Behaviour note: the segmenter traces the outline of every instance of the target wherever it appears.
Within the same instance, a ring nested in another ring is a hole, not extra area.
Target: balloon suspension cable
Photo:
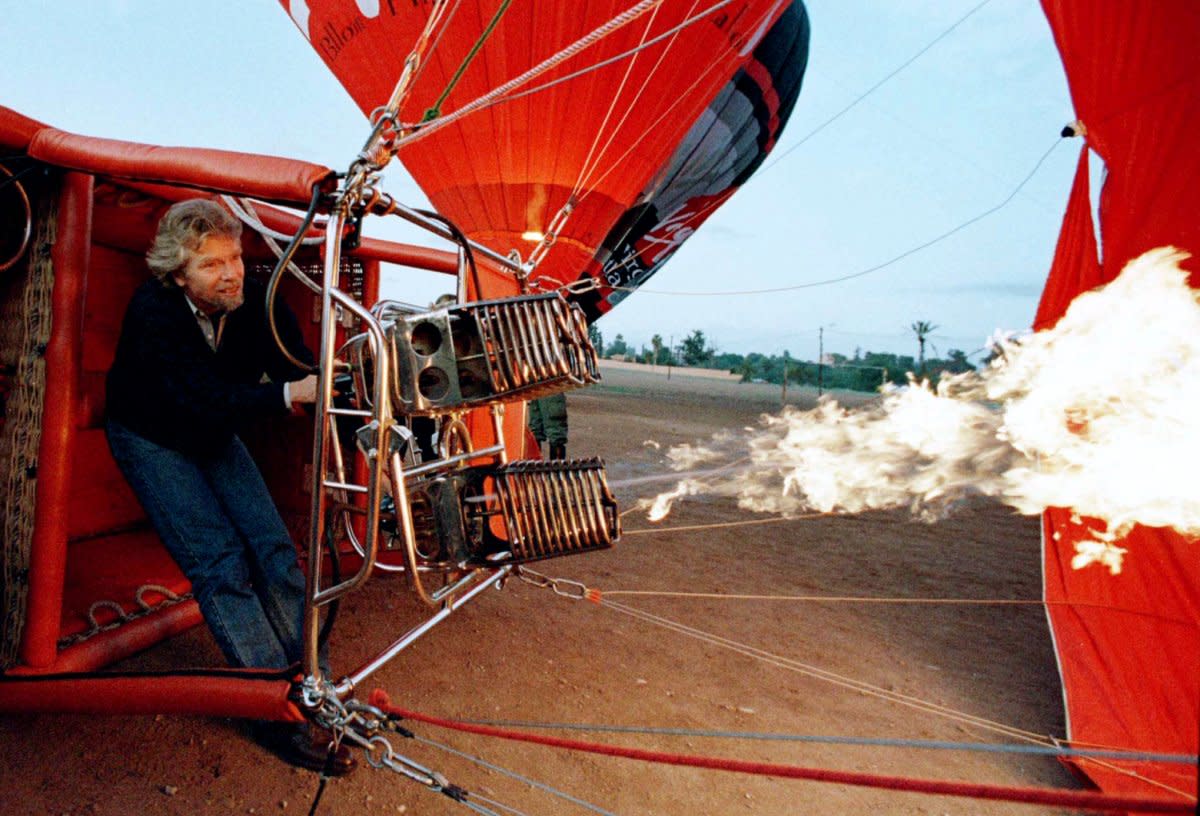
[[[405,134],[397,148],[402,147],[404,143],[418,140],[462,117],[493,104],[536,77],[552,69],[559,64],[570,59],[662,3],[664,0],[642,0],[632,7],[527,71],[461,108],[431,121],[403,126]],[[718,6],[726,5],[730,0],[723,0]]]
[[[578,203],[578,199],[573,193],[550,222],[541,239],[531,252],[523,268],[524,276],[528,277],[542,261],[556,241],[558,236],[573,212]]]
[[[395,154],[401,129],[398,119],[399,109],[411,90],[420,66],[422,57],[435,30],[449,5],[449,0],[437,0],[423,29],[405,60],[401,73],[386,104],[374,110],[370,116],[372,131],[348,172],[344,190],[348,192],[363,186],[371,176],[385,168]]]

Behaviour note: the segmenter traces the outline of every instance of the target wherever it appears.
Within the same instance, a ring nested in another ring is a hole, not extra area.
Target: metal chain
[[[427,768],[396,752],[383,731],[410,738],[414,735],[399,724],[398,720],[374,706],[353,699],[342,701],[336,694],[333,684],[323,678],[309,677],[304,680],[300,692],[302,704],[316,724],[332,732],[335,749],[343,743],[352,744],[362,749],[368,765],[376,769],[388,769],[463,804],[470,805],[466,800],[470,793],[465,789],[452,783],[441,773]]]
[[[530,270],[536,269],[546,254],[557,240],[559,233],[570,217],[577,203],[576,197],[572,194],[553,218],[545,230],[542,238],[530,253],[527,263]]]
[[[554,278],[547,275],[540,275],[529,280],[529,288],[534,291],[541,292],[562,292],[568,295],[580,295],[598,289],[600,284],[598,279],[591,276],[573,281],[565,284]]]
[[[517,577],[524,582],[539,588],[549,588],[557,595],[574,600],[589,600],[593,598],[594,592],[581,582],[563,578],[553,578],[537,572],[525,566],[518,566],[515,570]]]

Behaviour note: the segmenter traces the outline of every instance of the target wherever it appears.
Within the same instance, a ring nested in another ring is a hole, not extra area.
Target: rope
[[[778,668],[786,669],[925,712],[1037,744],[1055,744],[1055,740],[1010,726],[879,687],[747,646],[659,616],[609,601],[603,601],[594,590],[585,589],[584,598],[647,622],[661,625],[671,630],[767,663]],[[1149,778],[1132,770],[1119,767],[1100,759],[1085,759],[1108,769],[1181,796],[1188,796],[1187,792]]]
[[[50,251],[57,238],[58,177],[51,177],[37,198],[36,231],[24,264],[14,266],[7,274],[13,282],[0,308],[5,328],[0,346],[3,364],[16,368],[11,377],[12,389],[5,398],[5,418],[0,427],[0,541],[4,563],[0,567],[0,671],[18,662],[19,650],[26,623],[37,479],[38,454],[42,435],[42,416],[46,385],[44,354],[51,337],[52,295],[55,272]]]
[[[442,38],[448,29],[463,0],[453,0],[453,7],[447,13],[445,5],[439,12],[439,20],[435,23],[426,23],[431,35],[433,28],[440,25],[440,29],[429,43],[429,36],[425,37],[427,45],[426,53],[431,56],[436,53]],[[415,88],[428,62],[420,61],[413,70],[412,83]]]
[[[541,241],[530,254],[527,265],[531,270],[537,267],[556,239],[558,233],[579,203],[589,197],[594,188],[604,181],[659,123],[678,107],[691,91],[697,85],[719,64],[711,60],[706,67],[644,131],[619,157],[608,163],[608,168],[594,183],[592,188],[576,196],[586,182],[583,170],[566,202],[556,215]],[[570,80],[626,57],[633,56],[667,38],[672,38],[679,32],[727,4],[730,0],[723,0],[699,14],[687,18],[680,24],[626,52],[545,84],[507,97],[511,101]],[[598,130],[589,154],[589,161],[601,134]],[[655,65],[661,64],[671,46],[668,46]],[[641,96],[649,82],[648,78],[634,99]],[[631,104],[618,126],[624,123],[632,109]],[[606,151],[616,133],[615,128],[602,153]],[[621,268],[635,259],[631,257],[614,268]],[[572,284],[561,284],[556,290],[569,289]],[[616,101],[616,96],[605,118],[606,123]],[[705,205],[707,209],[715,208],[714,204]],[[631,64],[625,76],[633,69]],[[586,170],[586,174],[590,176],[592,170]]]
[[[474,793],[472,798],[497,808],[501,811],[518,816],[527,816],[523,812],[477,793]],[[469,799],[460,801],[470,809],[483,814],[495,814],[499,816],[498,812],[486,808],[481,805],[476,805]]]
[[[983,0],[906,61],[881,79],[861,94],[848,105],[804,136],[800,141],[778,156],[767,166],[763,170],[773,167],[806,142],[855,107],[882,86],[917,60],[956,29],[969,18],[988,4],[992,0]]]
[[[795,779],[802,779],[873,788],[1001,801],[1007,801],[1101,811],[1138,811],[1148,813],[1194,813],[1195,800],[1191,799],[1114,795],[1092,792],[906,777],[713,757],[655,751],[565,739],[444,719],[392,706],[384,691],[374,690],[370,702],[388,713],[408,719],[458,731],[590,753],[664,764]]]
[[[437,118],[440,114],[440,108],[486,41],[490,36],[509,7],[511,0],[503,0],[487,26],[469,51],[441,94],[431,107],[426,111],[422,121],[427,122]]]
[[[511,101],[532,94],[635,55],[711,15],[733,1],[721,0],[697,14],[689,17],[679,24],[631,49],[555,80],[519,93],[509,92],[576,54],[659,4],[662,0],[643,1],[527,72],[450,114],[423,122],[416,126],[405,126],[409,134],[396,141],[396,152],[408,144],[419,140],[458,119],[502,101]],[[586,191],[580,199],[570,196],[530,258],[529,267],[535,268],[580,200],[587,197]],[[685,92],[679,96],[655,121],[655,125],[673,110],[693,87],[714,68],[716,63],[710,63]],[[608,163],[608,168],[596,183],[602,182],[643,139],[636,140],[616,161]],[[585,164],[576,185],[576,189],[586,182],[585,176],[591,175]],[[600,137],[599,130],[592,147],[593,152]],[[653,130],[653,125],[646,129],[646,135]],[[614,137],[610,136],[604,150]],[[646,89],[644,84],[638,96]]]
[[[1012,606],[1067,607],[1077,609],[1100,609],[1112,611],[1115,607],[1097,602],[1063,601],[1050,601],[1042,599],[966,598],[937,597],[925,598],[902,597],[802,595],[798,596],[749,594],[697,593],[674,591],[642,590],[603,590],[587,587],[585,595],[589,600],[598,601],[603,598],[616,595],[637,595],[651,597],[669,597],[714,600],[781,601],[829,603],[878,604]],[[1183,625],[1192,625],[1192,621],[1179,617],[1172,617],[1156,613],[1122,608],[1122,614]]]
[[[482,767],[521,782],[535,789],[572,803],[584,809],[606,816],[615,816],[617,815],[543,783],[524,776],[513,771],[486,761],[481,758],[463,752],[433,740],[413,735],[416,741],[442,750],[453,755],[463,758]],[[476,794],[472,794],[478,798],[483,798]]]
[[[641,98],[649,83],[650,78],[658,69],[674,44],[674,40],[664,48],[653,68],[648,72],[645,79],[631,101],[625,108],[620,120],[612,129],[598,156],[596,151],[609,120],[616,109],[617,103],[637,62],[638,58],[657,16],[657,7],[647,23],[638,46],[638,50],[626,64],[624,73],[600,125],[597,129],[592,143],[582,165],[571,195],[576,196],[581,193],[589,178],[625,122],[637,101]],[[688,14],[695,9],[695,1]]]
[[[630,292],[638,291],[650,294],[699,297],[751,295],[770,294],[795,291],[839,283],[858,278],[877,272],[938,243],[993,214],[1008,205],[1031,179],[1049,156],[1062,141],[1059,136],[1019,184],[1003,201],[927,241],[911,248],[879,264],[857,272],[838,277],[789,286],[750,290],[695,292],[646,289],[641,287],[612,287],[620,290]]]
[[[657,528],[645,528],[622,531],[622,536],[680,532],[774,523],[786,521],[793,521],[838,515],[829,513],[814,513],[788,517],[774,517],[766,519],[756,519],[741,521]]]
[[[804,595],[794,596],[782,595],[699,593],[645,590],[588,590],[600,597],[623,595],[726,600],[817,602],[874,604],[977,605],[985,606],[1022,605],[1044,606],[1048,603],[1041,600],[1021,599],[918,598],[904,597],[840,596]],[[1074,606],[1077,604],[1063,603],[1062,605]]]
[[[417,126],[415,131],[397,141],[397,150],[405,145],[419,140],[449,124],[480,109],[489,106],[512,90],[574,56],[635,19],[664,0],[642,0],[637,4],[536,66],[490,92],[450,114]]]
[[[909,256],[932,246],[990,215],[1007,205],[1025,186],[1059,142],[1057,141],[1036,164],[1029,174],[1005,200],[995,207],[984,212],[925,243],[912,248],[880,264],[850,275],[786,287],[752,290],[713,292],[690,292],[646,289],[638,287],[616,286],[611,289],[629,292],[640,291],[650,294],[682,296],[722,296],[766,294],[799,290],[838,283],[864,276],[886,268]],[[809,133],[763,168],[757,175],[761,175],[861,102],[867,97],[918,59],[970,17],[991,1],[984,0],[919,51],[864,92],[843,109]],[[630,265],[636,260],[636,256],[632,256],[612,268],[616,270]]]
[[[745,595],[722,593],[695,593],[665,590],[602,590],[588,587],[585,596],[594,601],[612,595],[633,595],[728,600],[911,604],[948,605],[1022,605],[1059,606],[1077,608],[1112,609],[1112,606],[1093,602],[1048,601],[1041,599],[992,599],[849,596],[824,596]],[[823,518],[842,518],[842,513],[828,512],[704,524],[622,530],[622,536],[664,533],[687,532]],[[1143,610],[1123,609],[1123,614],[1191,626],[1192,621]],[[677,474],[664,474],[670,478],[684,477],[696,474],[706,475],[724,473],[745,459],[739,459],[725,466],[703,471],[689,471]],[[612,483],[611,487],[653,480],[658,477],[640,477]],[[644,508],[635,505],[622,512],[620,518]]]
[[[1130,761],[1193,764],[1197,762],[1197,755],[1191,754],[1140,752],[1115,749],[1066,748],[1058,746],[1049,746],[886,738],[858,737],[710,730],[667,727],[607,725],[603,724],[469,719],[464,719],[469,724],[508,728],[525,728],[708,738],[843,745],[878,747],[1047,756],[1069,758],[1100,758]]]
[[[608,164],[608,168],[594,183],[592,189],[594,189],[619,167],[624,160],[648,134],[654,131],[660,122],[680,104],[684,98],[720,64],[713,59],[687,88],[680,92],[674,102],[646,127],[643,136],[636,140],[619,156]],[[778,8],[778,3],[765,12],[763,17],[756,21],[756,27],[765,22]],[[709,13],[710,9],[684,21],[688,26],[694,21]],[[710,211],[718,206],[719,202],[710,202],[704,209]],[[682,29],[683,23],[667,33],[672,35]],[[632,256],[621,263],[621,267],[627,264],[637,256]],[[580,196],[580,200],[587,199],[591,189]],[[658,37],[643,46],[647,47],[663,37]]]
[[[718,599],[863,603],[955,604],[1000,605],[1033,605],[1112,610],[1114,606],[1097,602],[1065,601],[1050,601],[1039,599],[988,599],[877,597],[867,596],[808,596],[742,595],[719,593],[691,593],[675,591],[641,590],[602,590],[587,587],[587,598],[598,601],[602,596],[619,595],[635,595]],[[649,528],[622,531],[622,536],[697,531],[825,517],[838,518],[838,513],[830,513],[717,523],[668,527],[659,529]],[[1194,622],[1183,617],[1175,617],[1156,612],[1136,609],[1120,609],[1124,615],[1191,626]],[[638,509],[634,507],[622,512],[621,517]]]
[[[454,801],[460,804],[470,810],[488,816],[499,816],[498,812],[486,807],[482,804],[478,804],[470,799],[450,797]],[[520,812],[502,805],[497,805],[503,810],[522,816]],[[472,794],[473,798],[489,802],[489,804],[498,804],[492,802],[484,797]]]
[[[778,655],[676,622],[663,617],[615,602],[598,599],[600,605],[646,622],[662,626],[676,632],[763,662],[776,667],[796,672],[862,693],[925,712],[1037,744],[1052,744],[1045,736],[1030,732],[893,691]]]
[[[686,478],[691,478],[713,476],[728,474],[740,465],[750,462],[751,456],[747,455],[713,468],[683,470],[679,470],[609,481],[610,488],[622,488],[637,485],[665,481],[676,481]],[[649,440],[643,446],[648,445]]]
[[[761,175],[821,131],[855,107],[882,86],[912,64],[992,0],[983,0],[911,57],[861,94],[848,105],[806,135],[796,144],[790,147],[762,169],[757,175]],[[865,275],[890,265],[913,253],[929,247],[1002,207],[1027,183],[1028,177],[1000,206],[977,217],[934,239],[878,266],[847,277],[815,282],[798,286],[764,290],[753,290],[738,292],[717,292],[707,293],[652,290],[640,290],[653,294],[688,295],[695,296],[773,293],[827,285]],[[637,256],[632,256],[612,267],[611,272],[633,264],[637,260]],[[611,289],[630,292],[634,291],[639,287],[628,287],[616,286]],[[619,160],[610,166],[609,172],[618,164]],[[1044,156],[1035,169],[1045,160]],[[711,203],[710,208],[717,206]]]
[[[715,61],[711,61],[696,77],[656,119],[644,128],[643,135],[636,140],[619,156],[612,161],[608,162],[606,171],[592,182],[593,187],[580,196],[580,200],[586,199],[589,194],[611,174],[619,168],[622,162],[637,146],[647,136],[670,114],[675,110],[694,88],[708,76],[720,64]]]
[[[730,4],[734,0],[721,0],[694,16],[669,29],[640,45],[601,61],[537,86],[515,93],[509,94],[503,101],[511,101],[534,94],[608,66],[653,46],[678,32],[704,19]]]
[[[89,628],[80,632],[60,638],[57,643],[59,649],[63,649],[89,639],[105,632],[114,630],[128,623],[193,599],[193,593],[178,594],[165,587],[154,584],[147,584],[138,588],[135,593],[135,601],[139,609],[128,613],[119,602],[108,599],[101,599],[91,604],[86,614]],[[107,624],[101,624],[96,616],[96,612],[102,609],[108,609],[115,614],[115,618]],[[152,605],[144,597],[149,590],[163,595],[164,599],[157,604]]]

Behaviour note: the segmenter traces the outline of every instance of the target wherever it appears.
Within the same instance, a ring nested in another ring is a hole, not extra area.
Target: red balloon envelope
[[[575,205],[537,273],[559,282],[573,281],[594,260],[615,224],[634,206],[641,205],[707,107],[751,59],[773,26],[786,14],[803,16],[803,55],[807,55],[807,22],[802,5],[782,0],[662,0],[659,4],[629,0],[493,0],[455,4],[434,31],[411,91],[400,111],[401,122],[414,123],[433,116],[436,129],[402,147],[398,156],[438,209],[472,239],[504,253],[515,248],[527,257],[565,204]],[[424,30],[434,3],[408,0],[280,0],[302,32],[366,114],[387,103],[406,60]],[[435,117],[449,115],[529,71],[626,12],[629,21],[483,108],[439,127]],[[779,96],[758,71],[767,92],[754,94],[773,105],[775,129],[755,147],[771,144],[781,125]],[[612,305],[600,300],[591,309],[593,317]]]
[[[1056,254],[1038,311],[1035,329],[1053,327],[1077,294],[1115,279],[1127,262],[1153,247],[1172,245],[1192,254],[1183,264],[1193,288],[1200,287],[1200,154],[1195,145],[1200,125],[1200,5],[1192,0],[1158,0],[1148,3],[1102,0],[1082,4],[1058,0],[1041,0],[1065,66],[1075,108],[1086,135]],[[1200,542],[1167,528],[1136,527],[1115,545],[1128,548],[1126,567],[1118,577],[1096,568],[1071,569],[1075,542],[1091,539],[1089,519],[1076,520],[1071,510],[1056,508],[1044,514],[1045,594],[1064,688],[1069,738],[1081,745],[1115,746],[1143,753],[1195,755],[1200,741],[1197,728],[1200,712]],[[1160,762],[1144,757],[1137,761],[1074,761],[1105,792],[1146,793],[1168,788],[1194,797],[1197,790],[1197,765]],[[1107,170],[1100,199],[1098,248],[1092,216],[1088,180],[1089,148],[1102,159]]]

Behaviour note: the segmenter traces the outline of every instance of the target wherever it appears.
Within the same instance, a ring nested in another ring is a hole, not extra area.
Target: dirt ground
[[[987,727],[944,715],[962,713],[1033,733],[1063,735],[1062,704],[1044,614],[1037,605],[907,604],[618,594],[631,591],[749,595],[903,598],[1035,599],[1040,595],[1038,524],[995,505],[980,504],[932,527],[886,512],[674,532],[670,528],[752,520],[727,499],[684,501],[654,532],[641,511],[624,516],[626,534],[613,550],[537,564],[538,571],[600,589],[604,598],[725,639],[704,641],[626,613],[514,581],[459,610],[371,679],[400,706],[443,717],[492,721],[665,728],[829,738],[820,742],[562,729],[542,733],[663,751],[899,775],[1019,785],[1074,787],[1078,783],[1054,760],[1045,756],[853,743],[845,738],[983,743],[1013,742]],[[247,739],[241,723],[190,717],[0,716],[0,813],[106,816],[137,814],[307,814],[318,786],[316,776],[283,765]],[[649,764],[517,743],[414,724],[415,740],[396,740],[395,749],[471,792],[492,812],[534,814],[1028,814],[1066,811]],[[602,455],[623,509],[670,486],[663,457],[666,446],[753,424],[760,413],[779,409],[780,389],[606,368],[604,385],[570,394],[571,456]],[[421,612],[401,579],[387,575],[345,601],[332,642],[334,669],[350,670],[420,619]],[[447,814],[471,812],[465,807],[386,771],[366,767],[327,786],[318,814]],[[125,663],[121,669],[221,663],[207,632],[195,630]],[[811,406],[814,393],[791,389],[788,401]]]

